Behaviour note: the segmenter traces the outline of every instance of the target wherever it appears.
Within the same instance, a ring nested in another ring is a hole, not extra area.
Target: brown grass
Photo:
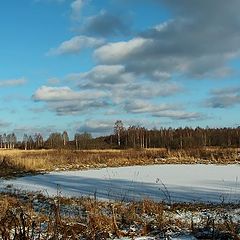
[[[132,149],[124,150],[77,150],[79,151],[70,150],[0,150],[0,176],[10,176],[15,173],[21,173],[43,171],[59,170],[80,169],[111,167],[138,165],[161,164],[179,164],[208,163],[221,164],[238,163],[240,162],[237,156],[236,149],[213,149],[209,148],[207,149],[200,149],[182,150],[168,151],[165,149],[144,149],[136,150]]]
[[[117,202],[103,202],[88,198],[73,198],[69,199],[58,197],[52,199],[39,195],[25,194],[17,196],[13,195],[0,195],[0,239],[10,240],[11,239],[24,239],[28,240],[33,239],[111,239],[115,237],[127,236],[133,238],[137,236],[156,236],[159,234],[166,237],[167,232],[187,231],[197,235],[203,231],[209,232],[211,239],[223,239],[217,237],[226,235],[230,237],[225,239],[239,239],[238,231],[239,227],[239,223],[231,221],[230,217],[224,213],[227,206],[223,206],[184,204],[167,205],[163,203],[157,203],[146,199],[140,202],[131,202],[127,203]],[[194,219],[188,217],[196,214],[200,216],[200,223],[196,224]],[[217,218],[216,216],[221,214],[224,218]],[[179,214],[188,216],[179,218]],[[214,217],[208,218],[206,213]],[[237,208],[232,206],[233,211]]]

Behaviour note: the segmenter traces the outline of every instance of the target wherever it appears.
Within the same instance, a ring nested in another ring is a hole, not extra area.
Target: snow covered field
[[[59,190],[63,196],[94,196],[100,199],[137,200],[145,198],[150,198],[157,201],[163,200],[168,201],[210,202],[239,202],[240,196],[240,165],[198,165],[162,165],[140,166],[113,168],[107,168],[96,170],[53,172],[47,174],[23,177],[13,180],[5,180],[2,184],[2,189],[6,186],[12,185],[13,188],[32,191],[40,191],[51,196],[56,195]]]

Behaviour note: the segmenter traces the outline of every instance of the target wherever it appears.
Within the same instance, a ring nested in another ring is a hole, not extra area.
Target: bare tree
[[[22,144],[23,142],[24,148],[26,151],[28,147],[28,135],[26,134],[24,134]]]
[[[46,142],[49,147],[52,148],[61,148],[63,145],[63,141],[62,134],[57,132],[53,133],[52,132],[47,140],[47,142]]]
[[[89,149],[91,144],[92,136],[90,133],[85,132],[81,134],[80,133],[76,133],[74,137],[76,149],[78,150],[81,149]]]
[[[17,142],[17,138],[15,134],[13,133],[11,134],[10,135],[10,148],[14,149]]]
[[[32,136],[31,135],[29,136],[27,142],[28,140],[28,147],[29,149],[33,149],[34,147],[34,142]]]
[[[74,136],[74,138],[76,150],[79,150],[79,138],[80,134],[78,133],[77,132]]]
[[[64,146],[66,146],[66,145],[69,140],[69,139],[67,131],[64,131],[62,135],[63,143]]]
[[[35,147],[38,148],[38,149],[43,147],[44,143],[44,141],[42,135],[40,133],[36,133],[34,136]]]
[[[7,147],[7,137],[5,132],[3,135],[3,143],[5,150]]]
[[[121,120],[117,120],[114,125],[114,132],[117,137],[117,141],[119,148],[121,144],[121,134],[124,130],[123,122]]]

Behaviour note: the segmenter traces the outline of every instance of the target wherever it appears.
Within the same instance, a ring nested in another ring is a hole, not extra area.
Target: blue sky
[[[31,133],[40,132],[46,136],[51,132],[68,130],[71,136],[76,131],[88,131],[95,135],[107,134],[111,132],[115,120],[122,119],[125,125],[141,125],[149,128],[197,126],[206,127],[235,127],[239,125],[240,87],[239,79],[240,57],[240,18],[238,12],[240,5],[239,0],[231,0],[231,4],[223,0],[203,1],[199,0],[52,0],[10,0],[1,2],[0,15],[0,72],[1,132],[16,132],[20,137],[24,132]]]

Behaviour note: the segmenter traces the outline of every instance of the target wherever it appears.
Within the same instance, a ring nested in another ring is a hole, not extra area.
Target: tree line
[[[117,121],[114,128],[115,136],[115,142],[117,142],[119,147],[138,148],[163,148],[178,149],[195,148],[212,146],[225,147],[240,147],[240,126],[235,128],[202,128],[198,127],[194,128],[187,127],[183,128],[161,128],[159,129],[155,128],[150,130],[140,126],[131,126],[125,129],[122,122]]]
[[[28,150],[31,149],[73,149],[77,150],[86,149],[96,149],[119,148],[123,149],[128,148],[156,148],[179,149],[197,148],[214,146],[219,147],[240,147],[240,127],[232,128],[202,128],[198,127],[194,128],[187,127],[183,128],[158,128],[149,129],[139,126],[130,126],[126,128],[121,120],[115,122],[113,129],[113,134],[110,135],[93,138],[91,134],[86,132],[82,133],[76,133],[73,139],[70,139],[66,130],[62,133],[56,132],[50,134],[47,139],[44,139],[42,135],[38,133],[31,135],[24,134],[22,139],[18,140],[15,133],[7,134],[5,133],[0,136],[0,148],[8,149],[12,149],[16,148]]]

